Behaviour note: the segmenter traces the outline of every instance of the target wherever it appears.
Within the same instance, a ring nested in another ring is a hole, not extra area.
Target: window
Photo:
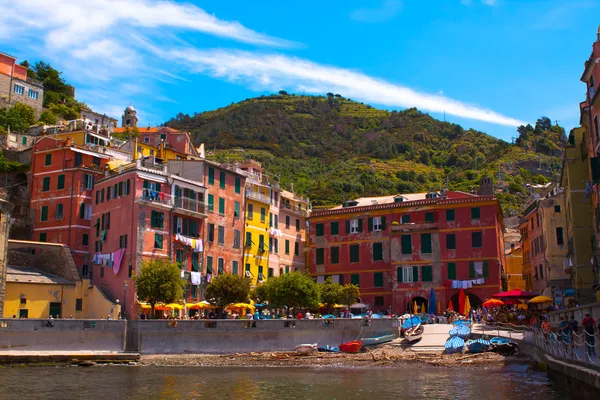
[[[563,227],[556,227],[556,241],[557,245],[564,245]]]
[[[294,255],[297,256],[299,255],[299,244],[300,243],[296,242],[294,244]]]
[[[273,213],[269,213],[269,223],[270,227],[273,227],[274,220],[273,215]]]
[[[418,271],[419,267],[416,266],[412,267],[397,267],[397,282],[401,283],[419,282],[418,275]]]
[[[42,191],[44,191],[45,192],[50,190],[50,177],[45,177],[43,178],[42,187]]]
[[[556,213],[560,213],[561,211],[561,206],[559,205],[555,205],[554,208],[554,212]]]
[[[63,218],[63,204],[61,203],[56,205],[56,216],[55,214],[56,220],[62,220]]]
[[[34,100],[38,100],[39,93],[38,92],[31,89],[29,89],[28,92],[28,97]]]
[[[446,249],[451,250],[456,249],[456,238],[455,234],[446,234]]]
[[[401,222],[402,224],[406,224],[411,222],[410,214],[404,214],[403,216],[402,214]]]
[[[362,232],[362,219],[354,219],[352,220],[347,220],[346,223],[346,233],[357,233]]]
[[[130,181],[129,178],[126,182],[125,180],[125,195],[128,195],[130,192]]]
[[[544,279],[543,265],[541,263],[539,266],[539,275],[540,279]]]
[[[338,264],[339,262],[339,246],[335,246],[330,248],[331,264]]]
[[[426,212],[425,215],[425,222],[428,223],[433,223],[435,219],[434,212]]]
[[[534,218],[532,217],[530,221],[531,223],[531,229],[533,230],[535,228],[534,223]]]
[[[40,221],[47,221],[48,219],[48,206],[42,206],[41,209],[40,217]]]
[[[472,279],[480,277],[487,278],[488,276],[488,263],[489,262],[486,261],[482,262],[470,262],[469,265],[469,278]],[[477,271],[476,264],[480,264],[481,270],[481,276],[478,271]]]
[[[176,249],[175,252],[175,260],[178,265],[179,268],[182,268],[187,264],[186,259],[184,255],[184,251],[181,249]]]
[[[324,223],[320,223],[316,224],[316,235],[317,237],[324,236]]]
[[[249,220],[252,220],[253,218],[253,206],[252,204],[248,204],[248,209],[247,216]]]
[[[234,232],[233,248],[240,248],[241,234],[240,230],[235,229]]]
[[[351,284],[353,285],[360,286],[360,274],[351,274]]]
[[[47,234],[45,233],[40,233],[39,236],[39,241],[42,242],[46,242],[47,240]]]
[[[214,242],[214,231],[215,225],[212,223],[208,223],[207,226],[207,242]]]
[[[232,274],[235,275],[239,275],[239,265],[238,261],[232,261]]]
[[[373,273],[374,283],[374,287],[379,288],[384,286],[383,272],[375,272]]]
[[[446,212],[446,221],[454,221],[455,219],[455,210],[453,209],[447,209]]]
[[[14,93],[21,95],[24,95],[24,91],[25,87],[21,85],[15,84],[14,83],[13,89]]]
[[[92,188],[93,190],[94,182],[94,176],[90,174],[86,174],[84,178],[84,183],[85,189],[91,190]],[[102,202],[103,200],[103,195],[102,197]]]
[[[154,228],[163,228],[164,226],[164,214],[165,213],[152,210],[151,213],[151,227]]]
[[[471,218],[474,219],[479,219],[480,217],[480,208],[478,207],[474,208],[471,208]]]
[[[261,219],[260,219],[263,224],[266,220],[266,209],[263,207],[261,207]]]
[[[412,244],[411,235],[402,235],[401,238],[401,242],[402,254],[412,254]]]
[[[92,160],[93,164],[94,165],[96,166],[100,166],[100,158],[95,156],[94,156]]]
[[[82,164],[82,154],[80,153],[75,153],[74,156],[74,166],[76,167]]]
[[[122,248],[127,248],[127,235],[121,235],[119,239],[119,247]]]
[[[207,256],[206,260],[207,272],[205,273],[209,274],[213,274],[213,257],[211,256]]]
[[[324,263],[324,248],[317,248],[316,251],[316,264],[319,265],[323,265]]]
[[[235,177],[235,193],[237,194],[241,193],[241,181],[240,177]]]
[[[76,299],[75,310],[78,311],[82,311],[83,309],[83,300],[82,298],[78,298]]]
[[[219,184],[221,189],[225,189],[226,185],[226,174],[224,171],[220,171],[220,180]]]
[[[154,248],[159,249],[163,249],[163,235],[161,234],[155,233],[154,244]]]
[[[285,224],[286,229],[289,229],[290,227],[290,218],[291,217],[287,216],[286,215]]]
[[[129,265],[128,268],[128,276],[129,278],[133,277],[133,265]]]
[[[96,224],[94,225],[96,229],[96,236],[97,238],[100,234],[100,230],[101,226],[100,224],[100,220],[99,217],[96,221]]]
[[[104,197],[105,189],[101,189],[100,192],[100,203],[104,202]]]
[[[369,217],[368,220],[368,227],[369,231],[381,231],[386,229],[386,217],[384,216],[382,217]]]
[[[358,262],[360,261],[359,252],[359,245],[350,245],[350,262]]]
[[[383,259],[383,243],[373,243],[372,246],[373,261],[382,261]]]
[[[247,247],[251,247],[252,243],[252,236],[251,232],[246,232],[246,239],[245,246]]]
[[[225,213],[225,199],[220,197],[219,198],[219,213],[220,215],[224,215]]]
[[[150,138],[146,136],[145,138],[144,136],[144,143],[147,144],[150,142]]]
[[[224,226],[218,226],[218,244],[223,245],[224,245],[224,240],[225,230]]]
[[[234,201],[234,217],[239,218],[241,214],[241,205],[239,201]]]
[[[111,198],[111,187],[108,187],[107,189],[106,198],[108,202]]]
[[[224,259],[220,257],[219,259],[218,257],[218,274],[220,275],[225,273],[224,266]]]
[[[208,183],[211,185],[215,184],[214,183],[215,171],[213,167],[209,167],[208,170]]]
[[[339,233],[339,222],[331,222],[330,227],[330,234],[333,235],[338,235]]]
[[[286,239],[285,241],[284,250],[286,255],[289,255],[290,253],[290,241]]]
[[[119,182],[118,185],[118,195],[119,197],[123,195],[123,182]]]
[[[27,143],[27,137],[23,136],[21,142],[22,140],[22,145],[26,145]]]
[[[160,134],[160,140],[164,141],[165,139],[166,141],[166,134]]]
[[[447,271],[448,279],[451,280],[455,280],[456,278],[456,264],[454,263],[448,263],[447,266]]]
[[[65,176],[66,175],[62,174],[58,176],[57,186],[57,190],[59,190],[64,189],[65,181]]]
[[[432,277],[432,266],[422,266],[421,268],[421,272],[422,282],[430,282],[433,280]]]
[[[424,254],[428,254],[432,253],[432,239],[431,234],[427,233],[428,234],[421,234],[421,253]]]
[[[210,194],[208,194],[208,210],[209,212],[213,212],[214,210],[214,195]]]
[[[89,243],[89,235],[87,234],[83,234],[82,237],[82,245],[87,246]]]
[[[300,220],[298,219],[296,219],[296,230],[297,232],[300,231]]]
[[[480,232],[473,232],[472,235],[472,247],[475,248],[481,248],[482,246],[482,233]]]
[[[274,250],[275,254],[278,254],[278,243],[279,243],[277,238],[275,238],[274,241]]]

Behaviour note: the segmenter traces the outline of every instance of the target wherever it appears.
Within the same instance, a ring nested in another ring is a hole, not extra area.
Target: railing
[[[246,193],[246,197],[252,199],[263,202],[269,204],[271,204],[271,200],[270,195],[268,195],[258,192],[252,191],[247,189],[245,193]]]
[[[425,222],[421,223],[401,223],[397,225],[392,224],[391,231],[403,231],[420,230],[424,230],[435,229],[439,227],[439,222]]]
[[[299,214],[303,216],[308,216],[308,211],[297,206],[295,206],[285,203],[281,203],[280,206],[281,207],[294,213]]]
[[[141,201],[146,201],[167,206],[199,213],[204,214],[206,211],[206,207],[205,203],[197,201],[197,200],[184,197],[173,197],[168,194],[150,189],[143,189],[141,193],[138,197]]]
[[[174,197],[174,207],[203,214],[206,210],[205,204],[194,199],[183,197]]]
[[[140,200],[168,206],[172,206],[171,196],[168,194],[150,189],[143,189],[139,197]]]

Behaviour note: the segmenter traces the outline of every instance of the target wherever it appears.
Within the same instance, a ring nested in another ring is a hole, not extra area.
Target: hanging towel
[[[474,269],[476,273],[477,276],[479,277],[483,275],[483,262],[475,262],[474,265]]]
[[[182,279],[183,278],[185,277],[185,272],[182,268],[180,271],[180,275]]]
[[[339,283],[339,279],[340,275],[332,275],[332,283],[337,284]]]
[[[462,284],[462,289],[466,289],[468,288],[467,283],[467,281],[463,281],[461,282]]]
[[[202,252],[203,250],[203,244],[202,239],[197,239],[193,251],[196,252]]]
[[[119,270],[120,270],[120,266],[125,250],[126,249],[121,248],[113,253],[114,263],[114,268],[113,270],[115,275],[118,274]]]
[[[194,285],[200,285],[201,283],[201,273],[199,272],[192,271],[191,274],[191,284]]]
[[[467,288],[472,288],[472,282],[473,281],[469,280],[467,282],[466,280],[467,286]]]
[[[210,283],[211,279],[211,275],[209,273],[206,277],[206,282],[209,283]]]

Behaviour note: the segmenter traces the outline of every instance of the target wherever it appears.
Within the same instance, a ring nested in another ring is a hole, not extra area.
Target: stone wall
[[[9,234],[10,222],[10,214],[12,211],[13,205],[6,201],[0,199],[0,315],[3,315],[5,292],[6,275],[7,253],[7,243]]]

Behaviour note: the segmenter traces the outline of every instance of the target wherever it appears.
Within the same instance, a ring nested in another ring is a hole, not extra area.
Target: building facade
[[[38,117],[43,110],[43,101],[44,91],[42,83],[34,79],[27,77],[27,73],[28,69],[18,64],[16,58],[0,52],[0,107],[4,105],[11,105],[19,102],[30,106],[35,110]]]
[[[281,233],[279,241],[280,246],[278,272],[279,275],[290,272],[297,271],[305,271],[306,231],[306,227],[307,219],[310,214],[310,203],[308,198],[283,189],[280,195],[279,214],[279,228]]]
[[[310,217],[310,247],[309,258],[310,272],[320,283],[330,276],[334,281],[359,285],[362,301],[375,311],[401,313],[411,310],[414,303],[427,308],[431,289],[440,303],[441,311],[445,311],[449,300],[457,310],[459,290],[464,289],[475,308],[493,294],[502,290],[502,273],[504,261],[503,227],[502,214],[498,200],[490,196],[480,196],[448,191],[441,193],[421,193],[372,198],[363,198],[347,202],[342,206],[331,210],[313,212]]]

